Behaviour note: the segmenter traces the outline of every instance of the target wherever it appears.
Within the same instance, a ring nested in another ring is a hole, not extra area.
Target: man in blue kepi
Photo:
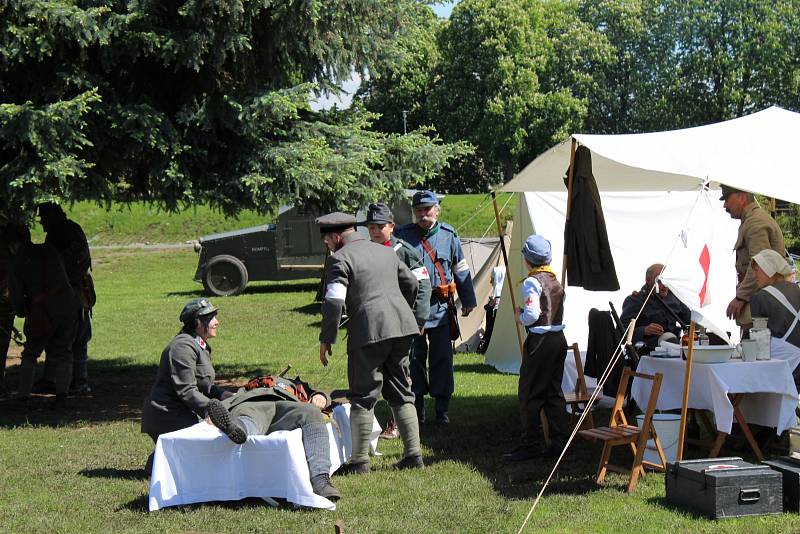
[[[408,242],[419,252],[430,275],[432,288],[429,316],[420,335],[416,337],[412,348],[411,367],[412,389],[416,397],[415,404],[420,424],[425,423],[425,394],[434,397],[437,423],[449,424],[449,403],[454,390],[453,359],[453,349],[451,341],[459,337],[455,300],[456,292],[461,301],[463,317],[469,315],[477,304],[470,271],[454,228],[439,221],[440,207],[436,194],[430,191],[419,191],[413,196],[412,203],[415,221],[397,229],[394,234]]]

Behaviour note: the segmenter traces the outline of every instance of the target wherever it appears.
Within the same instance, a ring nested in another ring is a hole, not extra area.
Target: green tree
[[[699,0],[607,0],[598,2],[587,0],[581,2],[581,17],[605,36],[614,48],[614,61],[598,74],[600,91],[592,97],[586,124],[590,131],[601,133],[621,133],[670,129],[700,125],[738,117],[776,104],[791,109],[800,109],[800,0],[722,0],[714,2]]]
[[[204,201],[231,214],[248,207],[267,212],[286,202],[310,201],[323,207],[350,208],[376,198],[390,198],[409,182],[428,179],[466,149],[463,145],[444,145],[431,131],[420,131],[404,137],[376,133],[370,129],[376,117],[357,106],[350,111],[313,112],[307,103],[311,90],[333,90],[338,82],[379,63],[398,33],[408,26],[417,3],[411,0],[309,0],[246,2],[238,0],[199,1],[157,0],[11,0],[0,4],[0,181],[2,218],[30,216],[37,202],[46,199],[116,201],[149,200],[172,210]]]
[[[392,50],[388,51],[381,64],[375,65],[363,82],[358,92],[358,98],[364,102],[366,108],[381,115],[374,125],[381,131],[399,133],[434,124],[429,101],[430,95],[437,77],[436,69],[439,61],[439,52],[436,41],[437,34],[445,22],[438,18],[430,7],[424,3],[420,3],[415,6],[414,15],[410,24],[394,41]]]
[[[565,137],[580,126],[587,112],[587,97],[594,89],[593,72],[597,65],[609,61],[611,50],[603,37],[578,18],[577,4],[573,2],[526,0],[465,0],[456,6],[449,21],[440,34],[439,45],[441,55],[440,76],[431,100],[437,129],[448,139],[464,139],[476,146],[476,154],[482,161],[490,180],[497,182],[508,179],[534,157]]]

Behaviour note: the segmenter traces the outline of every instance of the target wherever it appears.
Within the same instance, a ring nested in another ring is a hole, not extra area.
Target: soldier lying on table
[[[293,380],[267,375],[252,380],[232,396],[223,400],[212,399],[209,403],[206,421],[220,429],[235,443],[244,443],[249,435],[266,435],[275,431],[301,429],[304,448],[314,493],[334,502],[342,496],[332,484],[329,476],[331,467],[329,437],[326,424],[328,418],[321,412],[330,408],[331,400],[327,394],[313,390],[298,377]]]

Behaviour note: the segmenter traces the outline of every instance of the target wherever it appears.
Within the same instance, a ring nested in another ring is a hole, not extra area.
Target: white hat
[[[777,273],[783,276],[787,276],[793,273],[793,269],[782,255],[771,249],[765,249],[754,256],[753,259],[765,274],[769,277],[771,277]]]

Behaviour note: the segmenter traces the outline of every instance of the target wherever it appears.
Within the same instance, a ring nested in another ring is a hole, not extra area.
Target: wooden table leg
[[[729,434],[719,431],[715,440],[714,441],[711,451],[709,453],[709,458],[714,458],[718,457],[722,446],[724,442],[728,435]]]
[[[739,407],[739,405],[744,397],[744,394],[739,393],[732,396],[732,400],[734,415],[739,424],[746,439],[759,461],[763,461],[764,458],[762,453],[750,430],[745,418]]]

